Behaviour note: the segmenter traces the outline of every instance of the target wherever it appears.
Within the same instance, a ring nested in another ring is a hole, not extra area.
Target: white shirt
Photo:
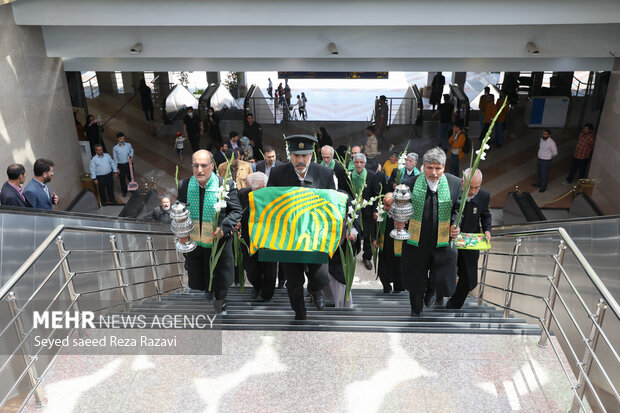
[[[551,137],[545,140],[541,137],[540,144],[538,154],[538,158],[542,160],[550,160],[558,154],[557,147],[555,143]]]
[[[176,148],[179,149],[183,149],[184,147],[184,142],[185,138],[181,136],[175,139],[176,144]]]
[[[439,180],[435,181],[434,182],[427,179],[427,183],[429,188],[432,192],[437,192],[438,187],[439,183]]]

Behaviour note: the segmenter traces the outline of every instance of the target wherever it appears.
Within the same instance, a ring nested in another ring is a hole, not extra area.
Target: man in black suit
[[[264,153],[264,160],[260,160],[256,165],[256,171],[264,173],[269,177],[272,169],[277,166],[283,164],[276,159],[276,152],[274,148],[270,146],[266,146]]]
[[[25,169],[23,165],[15,163],[10,165],[7,169],[8,181],[3,184],[0,194],[0,204],[4,205],[22,207],[32,207],[32,205],[24,195],[21,186],[25,181]]]
[[[243,262],[245,271],[249,280],[253,287],[251,294],[252,299],[256,299],[260,295],[264,301],[270,301],[274,295],[277,267],[277,262],[260,262],[258,259],[258,252],[250,256],[247,247],[241,246],[243,253]],[[247,245],[250,245],[249,228],[249,195],[251,191],[257,190],[265,187],[268,180],[267,174],[260,172],[254,172],[248,178],[249,186],[238,191],[239,198],[243,212],[242,218],[239,224],[237,224],[237,229],[241,228],[241,234]]]
[[[242,134],[250,139],[250,145],[253,149],[255,159],[260,160],[264,159],[261,153],[262,152],[266,153],[266,150],[263,150],[262,141],[262,127],[259,123],[255,122],[253,114],[249,113],[246,116],[246,120]]]
[[[389,188],[393,191],[398,183],[409,185],[415,178],[420,172],[417,168],[418,156],[416,153],[412,152],[408,153],[405,159],[405,168],[395,168],[392,172],[388,182]],[[398,181],[400,177],[400,182]]]
[[[321,154],[322,160],[320,164],[329,168],[333,170],[338,183],[337,185],[338,189],[346,192],[352,196],[352,193],[349,181],[349,178],[345,170],[343,165],[339,161],[334,158],[335,152],[332,146],[328,145],[324,145],[321,149]]]
[[[218,176],[214,172],[214,165],[211,153],[205,150],[199,150],[193,154],[192,159],[193,177],[184,179],[179,184],[177,201],[185,203],[190,212],[190,216],[196,226],[200,239],[194,239],[198,244],[195,250],[185,255],[185,266],[188,272],[189,288],[205,291],[205,297],[209,300],[215,298],[214,309],[216,313],[225,313],[227,291],[233,280],[234,271],[233,254],[230,236],[234,228],[241,218],[242,212],[237,193],[232,181],[227,182],[228,195],[225,201],[227,205],[220,210],[217,223],[208,220],[210,216],[215,219],[217,209],[215,209],[216,196],[219,187],[223,185],[223,178]],[[214,274],[211,291],[209,291],[209,260],[211,256],[211,244],[216,237],[220,239],[218,249],[225,242],[223,251],[217,263]],[[185,242],[188,238],[180,238],[180,242]]]
[[[489,210],[490,194],[481,188],[482,178],[482,172],[477,168],[472,179],[467,197],[462,220],[460,227],[461,231],[465,233],[479,233],[483,231],[489,242],[491,238],[492,216]],[[468,294],[472,290],[477,286],[477,282],[479,251],[475,250],[458,250],[457,273],[459,277],[455,292],[446,304],[446,308],[451,309],[460,309],[463,305]],[[469,177],[471,172],[471,168],[464,170],[463,179],[463,186]]]
[[[389,214],[394,201],[393,192],[387,192],[382,199],[385,213],[383,214],[381,223],[378,219],[379,217],[376,211],[373,214],[378,225],[384,226],[383,234],[377,234],[377,239],[374,243],[376,248],[379,248],[377,274],[383,286],[383,293],[398,293],[404,290],[401,277],[401,258],[403,241],[399,240],[394,240],[389,234],[394,228],[394,223],[393,219]]]
[[[213,154],[213,158],[216,165],[216,168],[220,165],[227,162],[226,155],[226,154],[228,150],[228,143],[224,142],[219,145],[219,147],[218,151]]]
[[[354,169],[351,174],[351,180],[354,192],[353,197],[361,190],[363,199],[367,201],[374,197],[379,195],[382,190],[382,186],[379,178],[376,173],[366,168],[367,157],[362,153],[358,153],[353,156]],[[373,218],[373,213],[376,209],[377,201],[376,201],[361,210],[362,225],[363,245],[363,263],[368,270],[372,270],[372,242],[376,237],[376,224]]]
[[[275,167],[271,172],[267,186],[298,186],[323,189],[336,189],[333,172],[329,168],[312,162],[313,147],[317,140],[314,136],[306,135],[295,135],[285,138],[291,158],[289,163]],[[286,275],[287,281],[286,285],[292,309],[295,311],[295,320],[306,320],[306,312],[303,289],[305,268],[307,268],[308,286],[307,288],[318,310],[323,310],[325,305],[325,299],[321,290],[329,283],[328,264],[281,263]]]
[[[403,286],[409,291],[413,317],[421,316],[424,304],[429,307],[434,303],[435,293],[440,296],[452,296],[455,290],[456,279],[457,249],[449,241],[458,235],[459,229],[454,225],[460,202],[462,191],[461,179],[449,174],[444,174],[446,156],[441,148],[435,147],[426,152],[423,158],[423,173],[417,176],[410,184],[414,214],[410,220],[408,227],[411,237],[403,246],[401,261],[401,271]],[[395,221],[394,226],[398,229],[405,228],[405,223]]]

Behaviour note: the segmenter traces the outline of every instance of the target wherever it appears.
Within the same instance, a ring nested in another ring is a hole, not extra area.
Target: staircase
[[[411,318],[409,299],[407,292],[387,294],[376,290],[360,289],[352,291],[354,308],[340,308],[328,307],[323,311],[317,311],[308,297],[306,303],[309,318],[305,321],[294,321],[286,290],[278,288],[271,302],[252,300],[249,292],[250,286],[242,293],[235,289],[229,290],[227,314],[218,319],[217,328],[227,330],[333,331],[352,332],[429,333],[507,334],[526,335],[540,335],[540,328],[536,325],[528,324],[524,319],[511,317],[504,319],[502,311],[487,305],[478,306],[473,298],[469,297],[461,310],[448,310],[441,306],[425,308],[423,317]],[[161,297],[161,301],[151,300],[135,303],[129,313],[144,315],[148,324],[154,316],[212,314],[213,310],[212,302],[206,301],[202,292],[168,294]]]

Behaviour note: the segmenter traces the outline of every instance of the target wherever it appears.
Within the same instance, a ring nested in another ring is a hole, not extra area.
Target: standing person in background
[[[264,154],[264,160],[258,161],[256,167],[256,171],[264,173],[269,178],[271,171],[273,167],[281,165],[281,162],[276,159],[276,153],[274,148],[270,146],[266,146]]]
[[[497,107],[494,102],[494,96],[489,94],[488,101],[485,106],[484,114],[483,119],[483,125],[480,136],[481,141],[486,135],[494,118],[497,113]],[[491,139],[489,142],[496,143],[496,139]]]
[[[291,89],[288,84],[288,79],[285,79],[284,94],[288,107],[290,108],[291,102],[292,93],[291,95]]]
[[[228,148],[231,149],[235,149],[239,147],[240,147],[240,142],[239,144],[240,137],[237,131],[232,131],[229,133],[229,137]]]
[[[594,132],[594,126],[590,123],[586,123],[579,135],[578,141],[574,152],[570,169],[569,174],[566,180],[562,183],[566,185],[571,184],[578,171],[579,173],[578,179],[583,179],[586,177],[586,173],[588,162],[591,159],[596,139]]]
[[[270,97],[273,98],[273,84],[271,79],[269,77],[268,79],[268,85],[267,92]]]
[[[107,205],[118,204],[115,198],[114,191],[114,185],[113,176],[118,176],[118,169],[116,163],[109,154],[104,153],[102,145],[96,145],[95,148],[96,155],[91,159],[90,166],[91,177],[94,183],[98,188],[102,205]]]
[[[539,192],[545,192],[547,188],[549,172],[551,160],[554,157],[558,154],[556,143],[554,141],[551,137],[551,131],[548,129],[544,129],[539,145],[537,169],[538,175],[537,183],[533,184],[534,186],[539,187]]]
[[[279,105],[284,106],[284,89],[282,85],[282,83],[279,83],[277,90],[277,99],[278,105],[276,105],[276,107]]]
[[[254,116],[252,113],[248,113],[246,117],[246,122],[243,131],[242,135],[248,137],[250,141],[249,143],[253,150],[255,160],[262,160],[263,158],[262,151],[263,153],[262,136],[262,127],[259,123],[255,122]]]
[[[484,114],[486,107],[487,104],[492,100],[494,100],[494,96],[490,93],[490,86],[489,88],[488,86],[484,88],[484,93],[479,99],[479,110],[480,128],[482,129],[484,126]]]
[[[352,196],[352,192],[348,182],[347,174],[342,164],[338,161],[334,159],[335,153],[333,147],[328,145],[324,145],[321,149],[321,160],[320,164],[329,168],[334,172],[335,177],[337,180],[337,188],[347,193]]]
[[[134,152],[132,145],[125,141],[125,137],[123,132],[117,132],[117,143],[113,148],[113,157],[118,169],[121,189],[123,197],[127,196],[127,182],[131,179],[130,174],[130,164],[133,160]]]
[[[394,169],[392,172],[388,182],[388,188],[394,190],[398,184],[402,184],[409,185],[415,178],[420,172],[417,167],[418,157],[416,153],[412,152],[407,154],[405,161],[405,168]]]
[[[214,153],[213,158],[216,165],[216,167],[223,163],[227,162],[226,155],[226,154],[229,148],[228,143],[222,143],[219,147],[219,149]]]
[[[180,162],[183,162],[184,140],[185,142],[186,138],[182,136],[181,132],[176,132],[176,134],[174,146],[179,157]]]
[[[321,152],[321,148],[326,145],[333,146],[332,138],[331,137],[327,132],[325,128],[326,127],[319,127],[318,132],[317,130],[316,137],[318,142],[316,146],[315,145],[315,150],[317,157],[317,159],[320,159]]]
[[[385,95],[380,95],[377,105],[377,114],[375,118],[376,122],[376,134],[378,142],[378,149],[382,148],[385,144],[384,133],[387,126],[388,118],[389,115],[388,110],[387,99]],[[392,149],[394,145],[390,145],[390,152]]]
[[[103,139],[102,132],[103,134],[103,127],[100,123],[100,119],[95,119],[94,115],[90,114],[87,118],[86,126],[84,128],[84,132],[90,144],[91,152],[91,156],[95,156],[95,146],[100,144],[103,148],[104,152],[107,152]]]
[[[73,113],[74,117],[74,121],[75,123],[78,140],[83,141],[87,140],[86,136],[84,132],[84,128],[82,124],[78,119],[78,113],[79,112],[75,111]]]
[[[307,99],[304,92],[301,92],[301,98],[303,110],[303,120],[306,120],[307,118],[307,108],[306,110]],[[300,111],[301,113],[301,110]]]
[[[51,191],[49,182],[51,182],[54,172],[54,164],[52,161],[41,158],[35,161],[33,169],[34,177],[25,188],[23,192],[24,197],[29,201],[33,208],[52,210],[54,205],[58,205],[58,196]]]
[[[183,121],[184,123],[184,136],[187,136],[190,142],[192,148],[192,152],[197,152],[200,148],[200,138],[204,131],[203,124],[199,116],[195,114],[192,106],[188,106],[186,114]]]
[[[495,138],[498,147],[502,147],[503,145],[504,128],[509,108],[509,102],[508,104],[506,93],[503,91],[501,91],[496,105],[497,111],[501,108],[506,100],[506,104],[499,115],[494,126]]]
[[[435,110],[436,106],[440,104],[441,100],[441,96],[443,95],[443,91],[445,83],[445,78],[442,74],[442,72],[437,72],[434,76],[431,85],[431,92],[429,102],[432,106],[432,110]]]
[[[233,150],[229,150],[227,154],[227,159],[232,159],[230,170],[230,180],[236,183],[237,189],[241,189],[247,187],[247,177],[254,172],[249,163],[243,160],[243,153],[241,148],[237,148]],[[217,174],[222,177],[224,177],[226,173],[228,162],[224,162],[217,167]]]
[[[147,221],[158,221],[166,223],[170,223],[171,219],[169,211],[170,210],[171,202],[169,198],[165,197],[161,199],[161,204],[153,209],[151,213],[146,215],[143,219]]]
[[[219,126],[219,121],[212,107],[208,107],[207,110],[207,115],[205,119],[205,125],[207,133],[207,137],[212,142],[209,142],[210,145],[214,143],[217,145],[221,144],[222,138]]]
[[[462,131],[460,121],[459,121],[454,124],[453,129],[453,133],[448,142],[450,146],[451,157],[450,168],[450,173],[458,178],[460,175],[459,162],[464,156],[463,148],[465,144],[466,139],[465,135]]]
[[[4,183],[0,192],[0,204],[2,205],[22,207],[32,207],[31,203],[24,195],[21,186],[25,181],[25,169],[23,165],[17,163],[9,165],[7,172],[8,181]]]
[[[454,120],[454,105],[450,101],[450,94],[444,94],[444,103],[440,104],[437,111],[431,116],[435,118],[438,114],[440,118],[439,129],[439,146],[446,151],[448,146],[446,141],[448,137],[450,129]]]
[[[375,131],[374,127],[370,124],[365,130],[367,137],[366,143],[363,147],[363,151],[366,156],[366,168],[375,173],[377,172],[379,164],[377,158],[380,153],[378,149],[379,146],[378,139],[375,135]]]
[[[147,121],[154,121],[154,106],[152,100],[152,92],[150,88],[146,84],[145,79],[141,79],[139,87],[139,93],[141,101],[141,106],[144,113]]]

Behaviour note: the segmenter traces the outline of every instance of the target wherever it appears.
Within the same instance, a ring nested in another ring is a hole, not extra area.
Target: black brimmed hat
[[[285,141],[288,146],[289,153],[293,154],[306,155],[312,153],[314,150],[314,144],[318,142],[317,138],[313,136],[309,135],[292,135],[285,137]]]

